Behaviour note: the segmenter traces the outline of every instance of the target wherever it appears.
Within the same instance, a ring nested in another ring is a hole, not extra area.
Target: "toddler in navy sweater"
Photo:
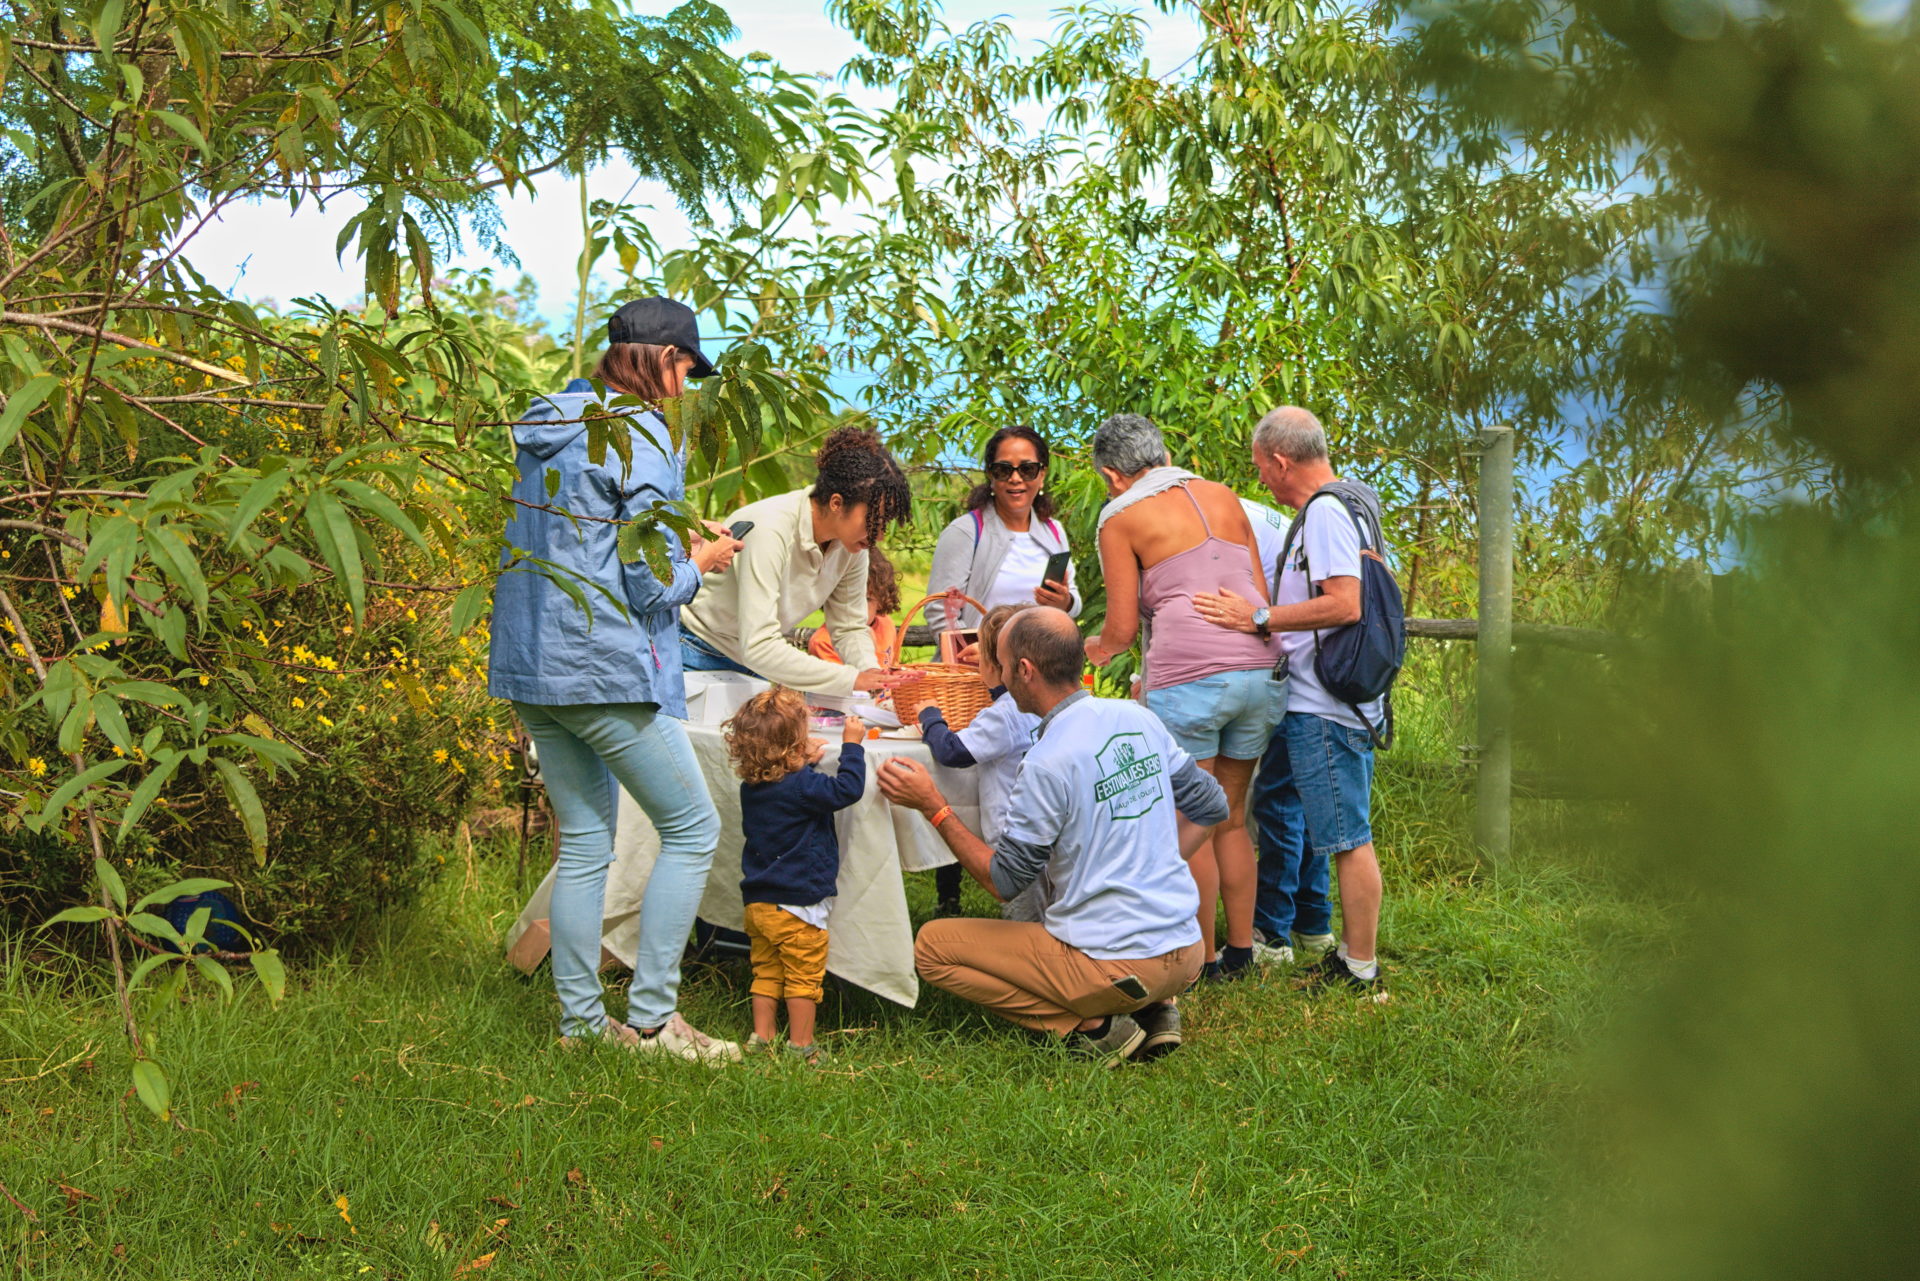
[[[726,724],[727,746],[739,778],[744,841],[741,886],[754,975],[750,996],[754,1029],[748,1048],[772,1048],[779,1006],[784,1000],[788,1019],[788,1050],[812,1064],[820,1058],[814,1035],[816,1005],[821,998],[828,948],[827,922],[837,884],[840,857],[833,816],[859,799],[865,788],[864,725],[857,717],[847,716],[837,773],[825,776],[814,767],[827,744],[809,735],[807,706],[798,692],[779,686],[750,698]]]

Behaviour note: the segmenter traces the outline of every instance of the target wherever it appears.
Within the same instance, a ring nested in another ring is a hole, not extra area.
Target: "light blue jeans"
[[[514,702],[514,709],[537,747],[540,768],[559,829],[559,849],[550,909],[551,965],[562,1011],[561,1032],[570,1035],[598,1033],[608,1017],[598,974],[607,872],[612,863],[618,787],[624,787],[645,811],[660,835],[660,851],[644,894],[633,978],[629,990],[627,1022],[638,1029],[659,1027],[675,1012],[682,956],[717,845],[721,825],[683,724],[649,703],[542,705]]]

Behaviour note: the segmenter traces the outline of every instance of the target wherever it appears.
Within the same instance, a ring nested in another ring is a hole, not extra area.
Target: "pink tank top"
[[[1255,583],[1248,547],[1214,536],[1203,509],[1184,483],[1180,486],[1200,517],[1206,537],[1201,543],[1143,570],[1140,605],[1151,626],[1143,687],[1153,691],[1224,672],[1270,668],[1277,657],[1273,641],[1214,625],[1199,614],[1192,603],[1194,594],[1229,589],[1257,603],[1262,596]]]

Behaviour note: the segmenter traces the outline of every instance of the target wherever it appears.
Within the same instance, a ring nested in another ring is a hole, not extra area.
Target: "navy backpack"
[[[1405,630],[1402,594],[1379,549],[1384,547],[1384,537],[1363,508],[1340,491],[1327,486],[1308,499],[1290,527],[1279,558],[1282,569],[1311,502],[1325,494],[1338,498],[1356,525],[1361,543],[1361,617],[1357,622],[1315,634],[1314,673],[1327,692],[1350,707],[1365,726],[1375,749],[1390,749],[1394,737],[1391,688],[1404,662]],[[1382,724],[1376,727],[1360,708],[1360,704],[1384,698]],[[1314,580],[1303,550],[1303,564],[1310,586]]]

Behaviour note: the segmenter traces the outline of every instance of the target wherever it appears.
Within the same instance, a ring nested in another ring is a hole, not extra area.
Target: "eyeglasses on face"
[[[987,465],[984,470],[989,477],[996,481],[1008,481],[1017,473],[1022,480],[1033,481],[1041,475],[1045,469],[1041,463],[1033,460],[1026,460],[1017,464],[1005,461],[996,461]]]

